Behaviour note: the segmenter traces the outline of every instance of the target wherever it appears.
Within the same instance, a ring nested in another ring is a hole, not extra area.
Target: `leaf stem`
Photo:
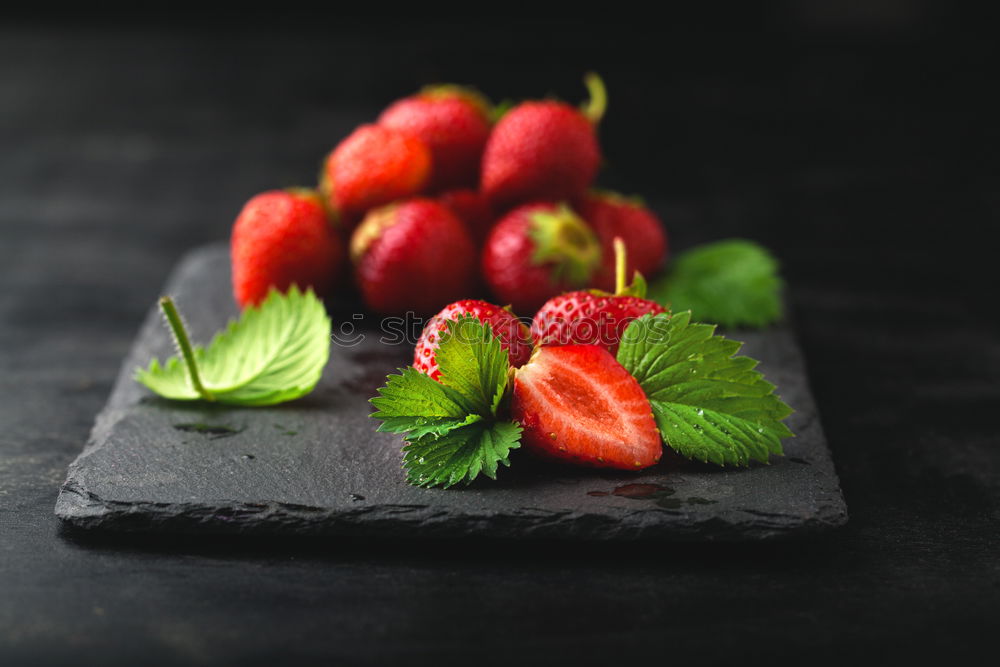
[[[201,381],[193,349],[181,317],[175,305],[170,297],[164,295],[159,301],[160,308],[173,334],[178,347],[183,357],[193,386],[200,396],[207,401],[215,401],[214,395],[205,388]]]
[[[615,257],[615,294],[620,295],[624,292],[626,284],[626,250],[625,245],[621,237],[616,236],[613,241]]]

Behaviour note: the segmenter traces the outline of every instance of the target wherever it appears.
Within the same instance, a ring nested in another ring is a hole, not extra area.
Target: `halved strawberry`
[[[512,418],[524,428],[521,441],[525,448],[544,457],[583,465],[634,470],[652,466],[660,460],[662,453],[661,440],[647,398],[636,379],[604,348],[589,345],[538,348],[528,363],[516,371],[511,407]]]
[[[526,363],[531,355],[532,345],[528,328],[508,309],[481,300],[467,299],[450,304],[428,321],[414,350],[413,367],[436,380],[441,376],[435,357],[435,352],[440,344],[442,334],[447,331],[447,323],[466,315],[472,315],[482,322],[490,325],[493,335],[499,339],[502,347],[507,350],[511,366],[519,367]]]
[[[625,330],[631,321],[646,314],[657,314],[667,312],[659,303],[645,299],[646,285],[640,274],[636,273],[632,285],[626,286],[623,281],[626,262],[624,245],[620,238],[614,238],[616,259],[616,292],[612,294],[598,290],[584,290],[565,293],[551,298],[539,310],[532,321],[531,330],[533,339],[537,345],[559,345],[576,344],[599,345],[615,355]]]

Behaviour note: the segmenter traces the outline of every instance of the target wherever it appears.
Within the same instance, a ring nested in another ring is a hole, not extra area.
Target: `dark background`
[[[931,3],[881,0],[854,4],[769,3],[624,24],[604,17],[506,18],[481,22],[360,20],[305,14],[47,16],[23,10],[0,25],[0,663],[206,663],[283,664],[291,658],[382,664],[394,660],[466,659],[475,663],[646,659],[679,664],[785,662],[835,663],[869,657],[909,663],[968,659],[993,646],[1000,605],[1000,453],[995,417],[1000,403],[1000,341],[994,318],[995,249],[986,240],[999,219],[995,42],[986,17]],[[577,102],[588,68],[604,74],[612,103],[601,129],[608,163],[602,184],[644,196],[663,216],[675,248],[738,234],[767,244],[782,260],[792,310],[851,515],[849,526],[820,540],[764,545],[567,545],[527,543],[272,542],[88,535],[62,530],[51,511],[66,467],[81,449],[133,335],[175,260],[194,245],[225,238],[241,203],[260,190],[314,181],[320,159],[342,136],[396,98],[437,80],[473,83],[495,99],[556,95]]]

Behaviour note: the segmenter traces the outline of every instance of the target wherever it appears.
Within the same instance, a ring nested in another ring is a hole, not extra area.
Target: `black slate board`
[[[481,480],[464,489],[416,489],[403,482],[399,436],[375,432],[368,400],[392,370],[408,363],[411,344],[388,345],[359,321],[365,339],[352,346],[332,345],[330,362],[317,389],[304,399],[275,408],[240,409],[168,402],[153,396],[131,378],[136,367],[173,353],[170,339],[154,308],[144,324],[82,454],[71,465],[56,504],[56,515],[77,527],[128,530],[277,534],[606,539],[749,540],[807,534],[842,525],[848,516],[793,334],[785,327],[734,335],[746,343],[743,352],[761,360],[762,370],[796,412],[787,422],[798,437],[785,441],[786,456],[748,469],[727,470],[676,460],[642,473],[617,473],[541,464],[516,451],[513,469],[502,469],[498,481]],[[175,271],[164,292],[176,298],[195,340],[204,342],[237,311],[230,295],[227,248],[209,246],[192,251]]]

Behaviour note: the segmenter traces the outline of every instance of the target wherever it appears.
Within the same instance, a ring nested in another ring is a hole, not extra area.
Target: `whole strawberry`
[[[304,289],[310,287],[320,296],[328,294],[345,263],[344,245],[331,228],[321,199],[315,191],[303,189],[269,191],[258,195],[247,202],[235,222],[231,237],[232,278],[235,298],[241,307],[258,303],[264,299],[272,287],[285,292],[293,283]]]
[[[520,367],[528,361],[533,348],[528,328],[508,309],[481,300],[467,299],[450,304],[428,321],[415,348],[413,367],[436,380],[441,376],[435,356],[443,333],[447,331],[447,322],[469,315],[490,326],[493,334],[500,340],[501,345],[508,353],[510,363],[512,367]]]
[[[518,312],[532,312],[553,295],[587,285],[599,263],[601,250],[594,233],[569,207],[563,204],[540,202],[522,206],[510,212],[495,224],[488,238],[482,254],[482,267],[484,280],[501,303],[510,303]]]
[[[597,75],[588,75],[586,80],[592,99],[584,111],[554,100],[524,102],[511,109],[499,120],[489,138],[483,156],[481,180],[481,190],[498,210],[533,200],[553,200],[572,199],[582,195],[595,179],[601,159],[601,154],[594,127],[603,114],[606,100],[603,85]]]
[[[350,244],[350,251],[356,282],[368,307],[374,311],[385,314],[400,314],[411,311],[421,314],[437,312],[443,305],[457,300],[476,279],[476,251],[465,227],[449,210],[437,202],[424,198],[415,198],[386,205],[371,211],[353,233]]]
[[[593,286],[599,289],[610,291],[615,289],[615,256],[613,240],[617,237],[622,239],[628,256],[626,275],[632,276],[636,270],[646,276],[654,276],[663,264],[667,254],[667,238],[663,225],[657,216],[637,199],[624,197],[616,193],[595,191],[589,193],[577,203],[576,209],[594,230],[600,240],[603,250],[601,266],[594,279]]]
[[[362,125],[340,143],[326,158],[322,172],[320,187],[336,222],[348,230],[352,229],[369,209],[423,192],[431,172],[431,152],[422,140],[405,132],[376,125]]]
[[[453,85],[439,85],[425,88],[415,95],[395,102],[382,113],[378,120],[378,125],[411,134],[424,142],[432,154],[432,171],[427,188],[433,191],[478,184],[482,153],[491,129],[491,104],[476,91]]]
[[[631,321],[646,314],[659,314],[667,311],[656,302],[645,299],[645,283],[640,274],[635,274],[636,278],[631,286],[624,286],[625,256],[624,243],[617,237],[614,241],[617,258],[617,286],[614,294],[596,290],[585,290],[566,293],[552,298],[541,307],[533,319],[531,330],[533,339],[537,345],[547,346],[552,345],[583,344],[600,346],[612,354],[616,353],[624,331]]]
[[[604,348],[588,345],[539,348],[529,362],[515,372],[510,416],[522,426],[521,442],[525,449],[543,457],[589,466],[636,470],[654,465],[662,457],[662,444],[648,399],[636,379]]]
[[[469,189],[456,189],[447,191],[438,196],[438,201],[448,208],[465,224],[477,246],[481,247],[488,235],[496,218],[494,211],[487,200],[480,192]]]

